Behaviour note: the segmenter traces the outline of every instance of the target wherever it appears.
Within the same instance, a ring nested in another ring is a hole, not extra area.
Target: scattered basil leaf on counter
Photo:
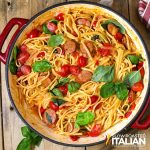
[[[63,93],[57,88],[53,88],[55,89],[52,89],[52,93],[56,96],[63,97]]]
[[[99,82],[109,82],[113,81],[114,75],[114,66],[98,66],[94,72],[93,76],[92,77],[92,81]]]
[[[108,19],[110,20],[106,20],[106,21],[102,23],[102,27],[105,29],[107,29],[107,25],[109,24],[113,24],[117,26],[118,28],[119,26],[119,31],[123,34],[125,34],[125,28],[117,21],[113,19]]]
[[[43,24],[42,28],[44,33],[47,34],[51,34],[53,33],[49,31],[46,24]]]
[[[75,127],[78,128],[80,126],[84,126],[90,124],[88,123],[92,123],[95,117],[95,114],[92,112],[88,111],[86,112],[79,112],[77,115],[76,122],[75,123]]]
[[[101,87],[100,92],[100,96],[104,98],[107,98],[115,94],[115,83],[111,82],[110,83],[106,83]]]
[[[128,92],[129,92],[127,88],[127,85],[125,83],[121,82],[117,82],[116,84],[115,82],[115,86],[116,96],[121,100],[125,100],[128,96]]]
[[[137,63],[138,65],[140,57],[136,55],[131,55],[133,54],[127,56],[127,57],[131,62],[131,63],[136,65]]]
[[[78,91],[81,86],[78,82],[72,81],[68,84],[68,90],[70,93],[74,93],[74,92]]]
[[[31,147],[37,145],[35,146],[39,146],[41,142],[42,138],[26,126],[25,126],[21,128],[22,135],[26,138],[23,138],[23,139],[19,144],[17,147],[17,150],[31,150]]]
[[[46,112],[46,118],[49,123],[52,123],[52,120],[50,115]]]
[[[54,98],[52,98],[52,101],[58,106],[59,106],[65,103],[66,101],[62,99]]]
[[[13,58],[10,62],[9,66],[10,72],[14,75],[16,75],[18,67],[17,67],[14,59]]]
[[[14,61],[16,61],[18,53],[19,53],[19,49],[16,45],[13,49],[13,55]]]
[[[45,72],[49,71],[52,67],[50,62],[47,60],[42,60],[40,61],[36,61],[32,66],[34,72]]]
[[[62,78],[58,80],[58,83],[55,87],[63,86],[64,85],[70,81],[70,79],[68,78]]]
[[[59,46],[62,42],[63,44],[64,39],[62,35],[60,34],[56,34],[58,35],[53,35],[49,38],[48,42],[48,46],[54,47]]]
[[[133,71],[131,72],[124,77],[124,84],[125,82],[128,87],[132,87],[133,85],[141,80],[141,76],[140,71]]]

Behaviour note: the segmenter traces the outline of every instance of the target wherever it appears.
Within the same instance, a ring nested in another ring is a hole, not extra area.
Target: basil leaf
[[[36,145],[39,146],[42,140],[42,137],[38,136],[37,136],[33,139],[32,139],[31,143],[32,145]]]
[[[71,81],[68,85],[68,90],[70,93],[74,93],[74,92],[78,91],[81,86],[80,84],[74,81]]]
[[[63,86],[64,85],[70,81],[70,79],[68,78],[62,78],[58,80],[58,83],[55,87]]]
[[[107,98],[115,94],[115,84],[111,82],[109,83],[107,83],[102,86],[100,90],[100,96],[104,98]]]
[[[125,100],[128,96],[128,92],[129,92],[125,83],[121,82],[122,83],[117,82],[119,83],[115,83],[115,87],[116,95],[120,100]]]
[[[22,135],[25,137],[29,137],[30,135],[31,130],[26,126],[25,126],[21,128]]]
[[[95,117],[94,113],[89,111],[85,112],[79,112],[77,115],[76,121],[75,124],[76,127],[80,126],[84,126],[90,124],[88,123],[92,123]]]
[[[140,57],[136,55],[128,55],[127,57],[131,62],[131,63],[136,65],[137,63],[138,65],[139,61]]]
[[[52,120],[50,115],[46,112],[46,118],[49,123],[52,123]]]
[[[125,76],[124,81],[128,87],[132,87],[133,85],[141,80],[141,76],[140,71],[133,71],[131,72]]]
[[[103,24],[102,22],[102,27],[105,29],[107,29],[107,25],[109,24],[113,24],[117,26],[118,28],[119,26],[119,29],[120,33],[125,34],[125,28],[117,21],[113,19],[109,19],[111,20],[106,20]]]
[[[19,52],[19,50],[17,46],[15,46],[13,50],[13,57],[15,62],[16,62],[17,56]]]
[[[12,59],[9,65],[10,72],[14,75],[16,75],[18,67],[17,67],[14,59]]]
[[[52,19],[54,20],[49,21],[52,22],[57,25],[58,24],[58,20]]]
[[[93,77],[92,75],[92,80],[96,82],[109,82],[113,81],[114,75],[114,66],[98,66],[94,72]]]
[[[58,35],[53,35],[49,38],[48,42],[48,46],[54,47],[59,46],[62,42],[63,44],[64,39],[62,35],[60,34],[56,34]]]
[[[39,61],[36,61],[32,66],[34,72],[45,72],[49,71],[52,67],[50,62],[47,61],[49,60],[43,60]]]
[[[52,93],[56,96],[63,97],[63,93],[57,88],[54,88],[52,91]]]
[[[42,29],[45,34],[51,34],[53,33],[49,31],[46,24],[43,24]]]
[[[54,98],[52,98],[52,101],[58,106],[59,106],[65,103],[66,101],[62,99]]]
[[[17,147],[17,150],[31,150],[31,139],[29,138],[24,138],[19,144]]]

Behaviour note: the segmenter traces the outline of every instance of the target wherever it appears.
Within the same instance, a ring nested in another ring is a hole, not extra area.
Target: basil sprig
[[[74,92],[78,91],[81,86],[78,82],[72,81],[68,84],[68,90],[70,93],[74,93]]]
[[[66,101],[62,99],[58,98],[52,98],[52,101],[58,106],[59,106],[65,103]]]
[[[136,65],[140,62],[138,61],[143,61],[144,60],[141,55],[135,55],[129,54],[131,55],[127,55],[127,57],[131,62],[131,63]]]

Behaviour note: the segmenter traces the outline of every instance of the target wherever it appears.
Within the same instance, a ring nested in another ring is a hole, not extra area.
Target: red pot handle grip
[[[132,124],[131,128],[140,129],[141,130],[148,129],[150,126],[150,115],[147,116],[145,120],[144,122],[143,120],[142,124],[140,121],[142,118],[144,114],[148,108],[150,103],[150,95],[149,97],[144,108],[141,113],[138,117],[136,121]]]
[[[8,53],[12,44],[12,43],[22,27],[28,22],[28,19],[18,18],[14,18],[9,21],[0,35],[0,61],[1,61],[5,64],[6,64],[6,60],[7,60]],[[15,25],[18,25],[18,27],[12,37],[11,40],[10,40],[8,45],[4,53],[1,52],[2,48],[3,45],[7,37],[11,30]]]

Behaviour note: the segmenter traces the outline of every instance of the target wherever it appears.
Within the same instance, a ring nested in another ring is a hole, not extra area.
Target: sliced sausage
[[[50,86],[48,85],[52,82],[51,81],[50,77],[46,78],[46,79],[42,81],[42,85],[45,87]],[[42,80],[44,77],[43,76],[39,76],[38,79],[38,81]]]
[[[76,81],[80,83],[84,83],[91,80],[92,76],[92,73],[90,71],[82,70],[80,74],[76,77]]]
[[[78,25],[84,25],[90,27],[91,24],[90,21],[84,18],[80,18],[82,19],[78,19],[77,22]]]
[[[27,65],[23,65],[23,67],[22,65],[20,69],[21,71],[24,75],[27,75],[31,73],[31,66]]]
[[[63,48],[65,52],[65,54],[69,54],[74,52],[76,49],[76,43],[72,40],[67,40],[63,46]]]
[[[20,53],[19,53],[17,57],[18,62],[22,65],[25,63],[30,56],[31,55],[27,52],[25,51]]]
[[[117,35],[115,34],[119,31],[119,27],[118,29],[114,24],[108,24],[107,28],[109,33],[114,36]]]
[[[55,111],[49,108],[50,109],[48,109],[44,112],[43,119],[46,124],[51,126],[52,125],[56,122],[57,117]]]

